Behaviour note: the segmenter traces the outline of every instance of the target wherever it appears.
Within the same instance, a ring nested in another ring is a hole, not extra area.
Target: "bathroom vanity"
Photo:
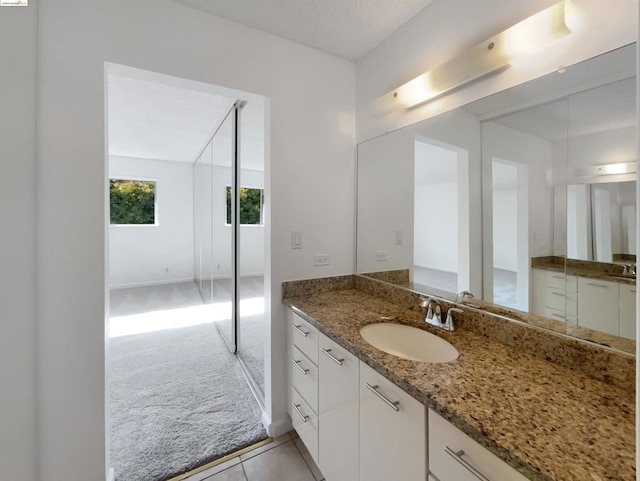
[[[419,295],[390,284],[355,275],[333,279],[284,283],[284,302],[287,306],[290,412],[294,426],[327,480],[491,481],[635,480],[634,362],[631,358],[611,353],[599,347],[465,308],[456,318],[457,327],[452,333],[426,325]],[[385,322],[397,323],[429,331],[452,344],[459,353],[458,359],[445,363],[428,363],[409,360],[379,350],[365,341],[360,332],[363,326]],[[444,309],[453,307],[442,299]],[[498,333],[509,331],[504,339]]]

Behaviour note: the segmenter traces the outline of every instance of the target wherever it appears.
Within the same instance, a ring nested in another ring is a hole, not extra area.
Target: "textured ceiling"
[[[346,59],[354,61],[363,56],[398,29],[433,0],[175,0],[181,3],[220,17],[309,46]]]
[[[108,75],[109,155],[187,162],[193,162],[206,142],[237,99],[225,96],[127,76]],[[264,170],[264,104],[253,100],[242,110],[242,168]],[[226,136],[229,129],[221,129],[220,136]]]

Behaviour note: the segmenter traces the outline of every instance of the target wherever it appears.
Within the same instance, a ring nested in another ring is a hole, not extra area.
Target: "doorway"
[[[263,97],[112,64],[107,65],[108,185],[108,257],[110,311],[107,320],[107,442],[116,481],[169,479],[267,438],[261,419],[264,402],[264,341],[266,330],[264,275],[264,151],[265,113]],[[247,182],[260,190],[259,219],[252,232],[245,232],[240,224],[243,188]],[[248,245],[263,255],[243,255]]]
[[[493,262],[492,303],[528,312],[529,302],[529,246],[528,165],[495,158],[492,161],[493,253]]]
[[[414,161],[414,232],[412,281],[416,283],[450,292],[458,292],[469,289],[469,203],[468,174],[468,151],[430,138],[421,137],[415,140]]]

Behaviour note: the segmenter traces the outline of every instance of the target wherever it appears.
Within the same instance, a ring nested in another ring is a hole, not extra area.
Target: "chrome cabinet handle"
[[[565,320],[566,320],[566,317],[555,313],[551,313],[552,316],[558,318]]]
[[[478,479],[482,481],[492,481],[482,473],[474,466],[465,459],[463,457],[465,454],[464,450],[455,451],[448,446],[445,446],[444,451],[460,464]]]
[[[604,288],[608,289],[609,287],[610,286],[594,283],[592,283],[588,282],[587,285],[602,288]]]
[[[565,297],[565,295],[561,293],[555,292],[550,293],[553,295],[564,297]]]
[[[566,278],[564,276],[552,275],[551,277],[555,279],[559,279],[562,280]]]
[[[309,334],[309,332],[304,331],[301,327],[303,326],[301,325],[297,325],[293,324],[292,326],[298,331],[305,337],[307,337]]]
[[[399,406],[399,401],[393,401],[389,400],[386,396],[379,392],[379,385],[372,385],[368,383],[365,383],[365,386],[374,394],[386,404],[397,412],[400,412]]]
[[[301,405],[294,402],[292,402],[292,405],[297,413],[300,417],[303,422],[305,423],[308,421],[309,417],[309,416],[304,414],[301,410],[300,407]]]
[[[293,364],[304,374],[302,375],[306,375],[309,373],[309,369],[306,369],[301,366],[301,361],[299,360],[292,359]]]
[[[326,355],[333,361],[337,364],[341,366],[343,365],[343,363],[344,359],[340,359],[336,357],[331,353],[331,349],[329,349],[321,348],[321,351]]]

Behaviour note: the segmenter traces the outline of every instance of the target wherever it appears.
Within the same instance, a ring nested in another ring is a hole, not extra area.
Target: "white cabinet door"
[[[481,479],[488,479],[492,481],[527,481],[524,476],[433,411],[429,409],[429,468],[432,474],[440,481],[477,481]]]
[[[583,277],[578,277],[578,323],[580,326],[616,335],[619,335],[619,306],[618,302],[619,290],[619,284],[614,282],[609,282]]]
[[[319,370],[320,374],[319,387],[319,467],[327,481],[358,481],[359,461],[359,360],[353,355],[324,335],[320,334],[319,343]]]
[[[420,403],[365,364],[360,362],[360,481],[388,481],[392,480],[413,481],[424,481],[427,477],[427,453],[426,408]]]
[[[532,282],[531,280],[531,312],[540,315],[545,315],[546,299],[546,271],[534,268],[531,271]]]
[[[619,289],[619,301],[620,331],[619,335],[631,339],[635,339],[636,335],[636,286],[624,284],[620,284]]]

